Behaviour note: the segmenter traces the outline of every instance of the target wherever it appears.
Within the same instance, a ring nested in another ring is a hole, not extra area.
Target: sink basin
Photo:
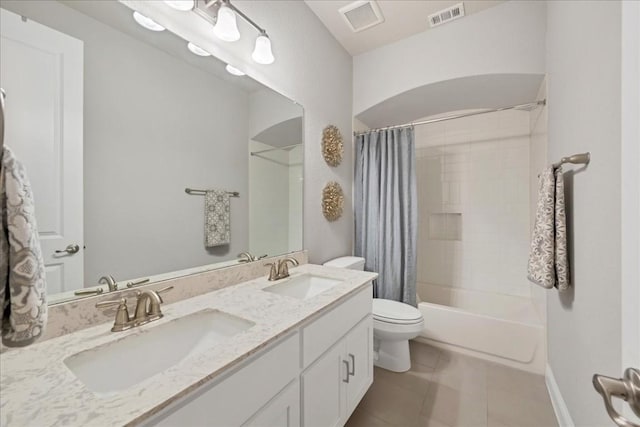
[[[283,280],[283,281],[267,287],[263,289],[265,291],[288,296],[299,299],[304,300],[308,299],[329,289],[338,284],[342,283],[344,281],[335,279],[308,274],[302,275]]]
[[[206,350],[253,326],[253,322],[214,309],[206,309],[145,330],[143,325],[140,334],[130,335],[119,340],[72,355],[64,360],[65,365],[92,391],[97,394],[109,394],[126,389],[175,365],[187,357]]]

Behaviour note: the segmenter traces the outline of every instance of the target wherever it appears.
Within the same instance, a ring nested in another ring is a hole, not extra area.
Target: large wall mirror
[[[48,294],[51,303],[110,290],[106,277],[113,276],[121,288],[148,278],[152,281],[238,263],[240,253],[247,251],[258,257],[302,250],[303,107],[246,76],[229,74],[222,62],[193,46],[168,31],[151,31],[135,23],[131,9],[114,0],[32,1],[1,1],[0,85],[6,92],[5,142],[27,169],[35,197],[36,215],[47,271]],[[229,235],[217,232],[229,226]]]

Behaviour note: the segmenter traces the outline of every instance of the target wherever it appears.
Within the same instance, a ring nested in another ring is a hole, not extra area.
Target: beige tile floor
[[[443,351],[421,343],[411,342],[412,369],[405,373],[397,373],[375,368],[373,384],[347,423],[346,427],[558,427],[547,392],[543,376],[531,374],[459,354]]]

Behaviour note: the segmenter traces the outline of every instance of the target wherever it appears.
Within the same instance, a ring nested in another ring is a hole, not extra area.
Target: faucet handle
[[[266,266],[270,266],[270,271],[268,279],[270,281],[274,281],[278,279],[278,268],[275,262],[273,263],[267,263],[263,265]]]
[[[171,285],[164,288],[160,289],[154,292],[158,293],[156,294],[161,294],[169,291],[175,288],[173,287],[175,286]],[[163,303],[162,297],[160,297],[160,301]]]
[[[109,307],[110,306],[125,304],[126,306],[126,299],[124,298],[119,299],[121,300],[113,301],[104,301],[96,303],[95,306],[97,308]]]
[[[260,256],[255,260],[260,260],[265,258],[268,257],[268,254],[264,254]]]
[[[174,289],[174,286],[173,285],[157,290],[156,292],[159,294],[167,292],[170,290]]]
[[[131,288],[135,287],[140,286],[149,282],[151,280],[148,278],[143,278],[145,279],[140,279],[136,281],[131,281],[126,284],[127,289],[128,288]]]
[[[107,307],[115,305],[118,305],[114,324],[111,330],[114,332],[122,331],[131,327],[129,314],[128,309],[125,298],[122,298],[118,301],[106,301],[95,303],[97,308]]]

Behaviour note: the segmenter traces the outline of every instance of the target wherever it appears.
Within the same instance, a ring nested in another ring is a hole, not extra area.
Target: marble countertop
[[[164,306],[162,319],[124,332],[110,332],[112,322],[103,324],[3,354],[0,358],[0,426],[96,426],[137,425],[168,405],[229,369],[301,324],[314,315],[330,308],[346,297],[354,293],[378,275],[373,273],[306,264],[289,270],[292,277],[308,273],[341,280],[341,283],[307,300],[301,300],[260,290],[275,283],[267,281],[264,277]],[[187,357],[172,367],[114,395],[95,395],[63,364],[66,358],[83,351],[133,335],[138,335],[178,318],[204,309],[216,309],[256,323],[252,327],[207,350]]]

